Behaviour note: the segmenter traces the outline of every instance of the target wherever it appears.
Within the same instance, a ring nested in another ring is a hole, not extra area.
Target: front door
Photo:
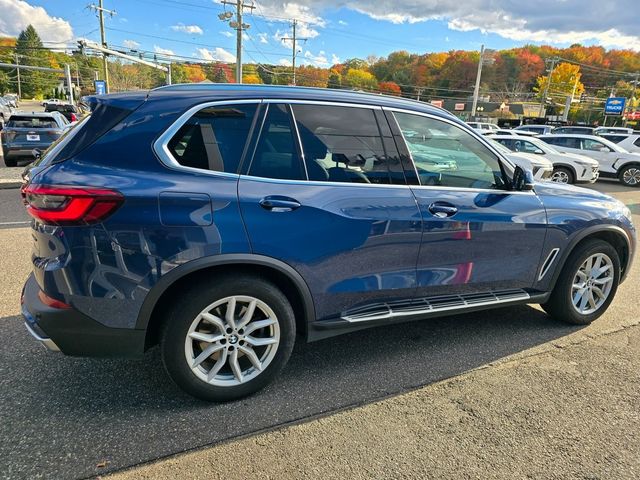
[[[380,119],[386,121],[379,110],[363,107],[307,103],[291,105],[267,102],[267,110],[250,164],[245,167],[239,181],[239,202],[253,252],[282,260],[298,271],[311,289],[318,320],[345,317],[356,308],[379,305],[391,301],[410,301],[416,288],[416,263],[421,240],[421,216],[410,188],[406,184],[388,125],[379,126]]]
[[[412,187],[424,219],[424,232],[417,270],[418,298],[457,294],[490,294],[497,292],[530,288],[535,281],[546,232],[546,214],[542,204],[534,192],[514,192],[505,190],[506,177],[497,154],[473,135],[453,122],[433,116],[394,112],[394,116],[403,135],[404,145],[413,159],[421,185]]]

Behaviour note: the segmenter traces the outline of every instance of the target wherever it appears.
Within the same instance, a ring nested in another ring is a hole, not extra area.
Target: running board
[[[408,302],[391,302],[371,305],[342,313],[341,320],[350,323],[369,322],[416,316],[428,315],[459,310],[518,302],[525,302],[531,298],[528,292],[521,289],[505,290],[470,294],[427,297]]]

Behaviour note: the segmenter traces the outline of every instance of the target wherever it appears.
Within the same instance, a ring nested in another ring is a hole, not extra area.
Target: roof
[[[16,111],[10,116],[21,116],[42,117],[52,117],[61,115],[60,112],[56,111],[52,112],[36,112],[20,111]]]
[[[393,108],[401,108],[429,113],[450,118],[455,118],[448,111],[423,102],[392,96],[338,89],[271,85],[235,84],[178,84],[159,87],[149,92],[149,98],[164,97],[179,94],[183,96],[217,98],[221,100],[230,99],[245,99],[262,98],[296,100],[309,100],[374,105]]]

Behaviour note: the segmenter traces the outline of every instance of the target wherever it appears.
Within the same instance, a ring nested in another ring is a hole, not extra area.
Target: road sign
[[[622,97],[611,97],[606,100],[605,106],[605,115],[620,116],[623,114],[625,106],[626,98]]]
[[[455,103],[454,108],[455,111],[464,111],[465,109],[465,103]]]
[[[443,105],[444,101],[442,100],[431,100],[431,104],[437,107],[443,108]]]
[[[104,95],[106,92],[106,82],[103,80],[95,80],[94,83],[96,95]]]

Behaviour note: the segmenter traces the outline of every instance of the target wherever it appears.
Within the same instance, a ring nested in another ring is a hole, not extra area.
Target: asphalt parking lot
[[[0,231],[0,241],[5,248],[0,275],[0,327],[3,339],[0,349],[0,478],[83,478],[110,472],[171,455],[334,412],[349,407],[367,405],[376,400],[406,392],[517,355],[580,338],[596,337],[637,323],[637,297],[640,269],[637,261],[627,281],[623,284],[611,309],[597,323],[585,328],[555,323],[536,307],[523,306],[369,330],[304,346],[298,345],[283,375],[265,391],[241,401],[219,405],[206,404],[183,394],[165,376],[156,349],[139,360],[102,360],[71,358],[48,352],[29,337],[18,315],[20,288],[29,271],[29,229],[9,225]],[[26,221],[17,190],[0,191],[0,223]],[[631,207],[636,224],[640,224],[640,190],[633,190],[605,181],[594,188],[613,194]],[[623,420],[638,424],[637,416]]]

